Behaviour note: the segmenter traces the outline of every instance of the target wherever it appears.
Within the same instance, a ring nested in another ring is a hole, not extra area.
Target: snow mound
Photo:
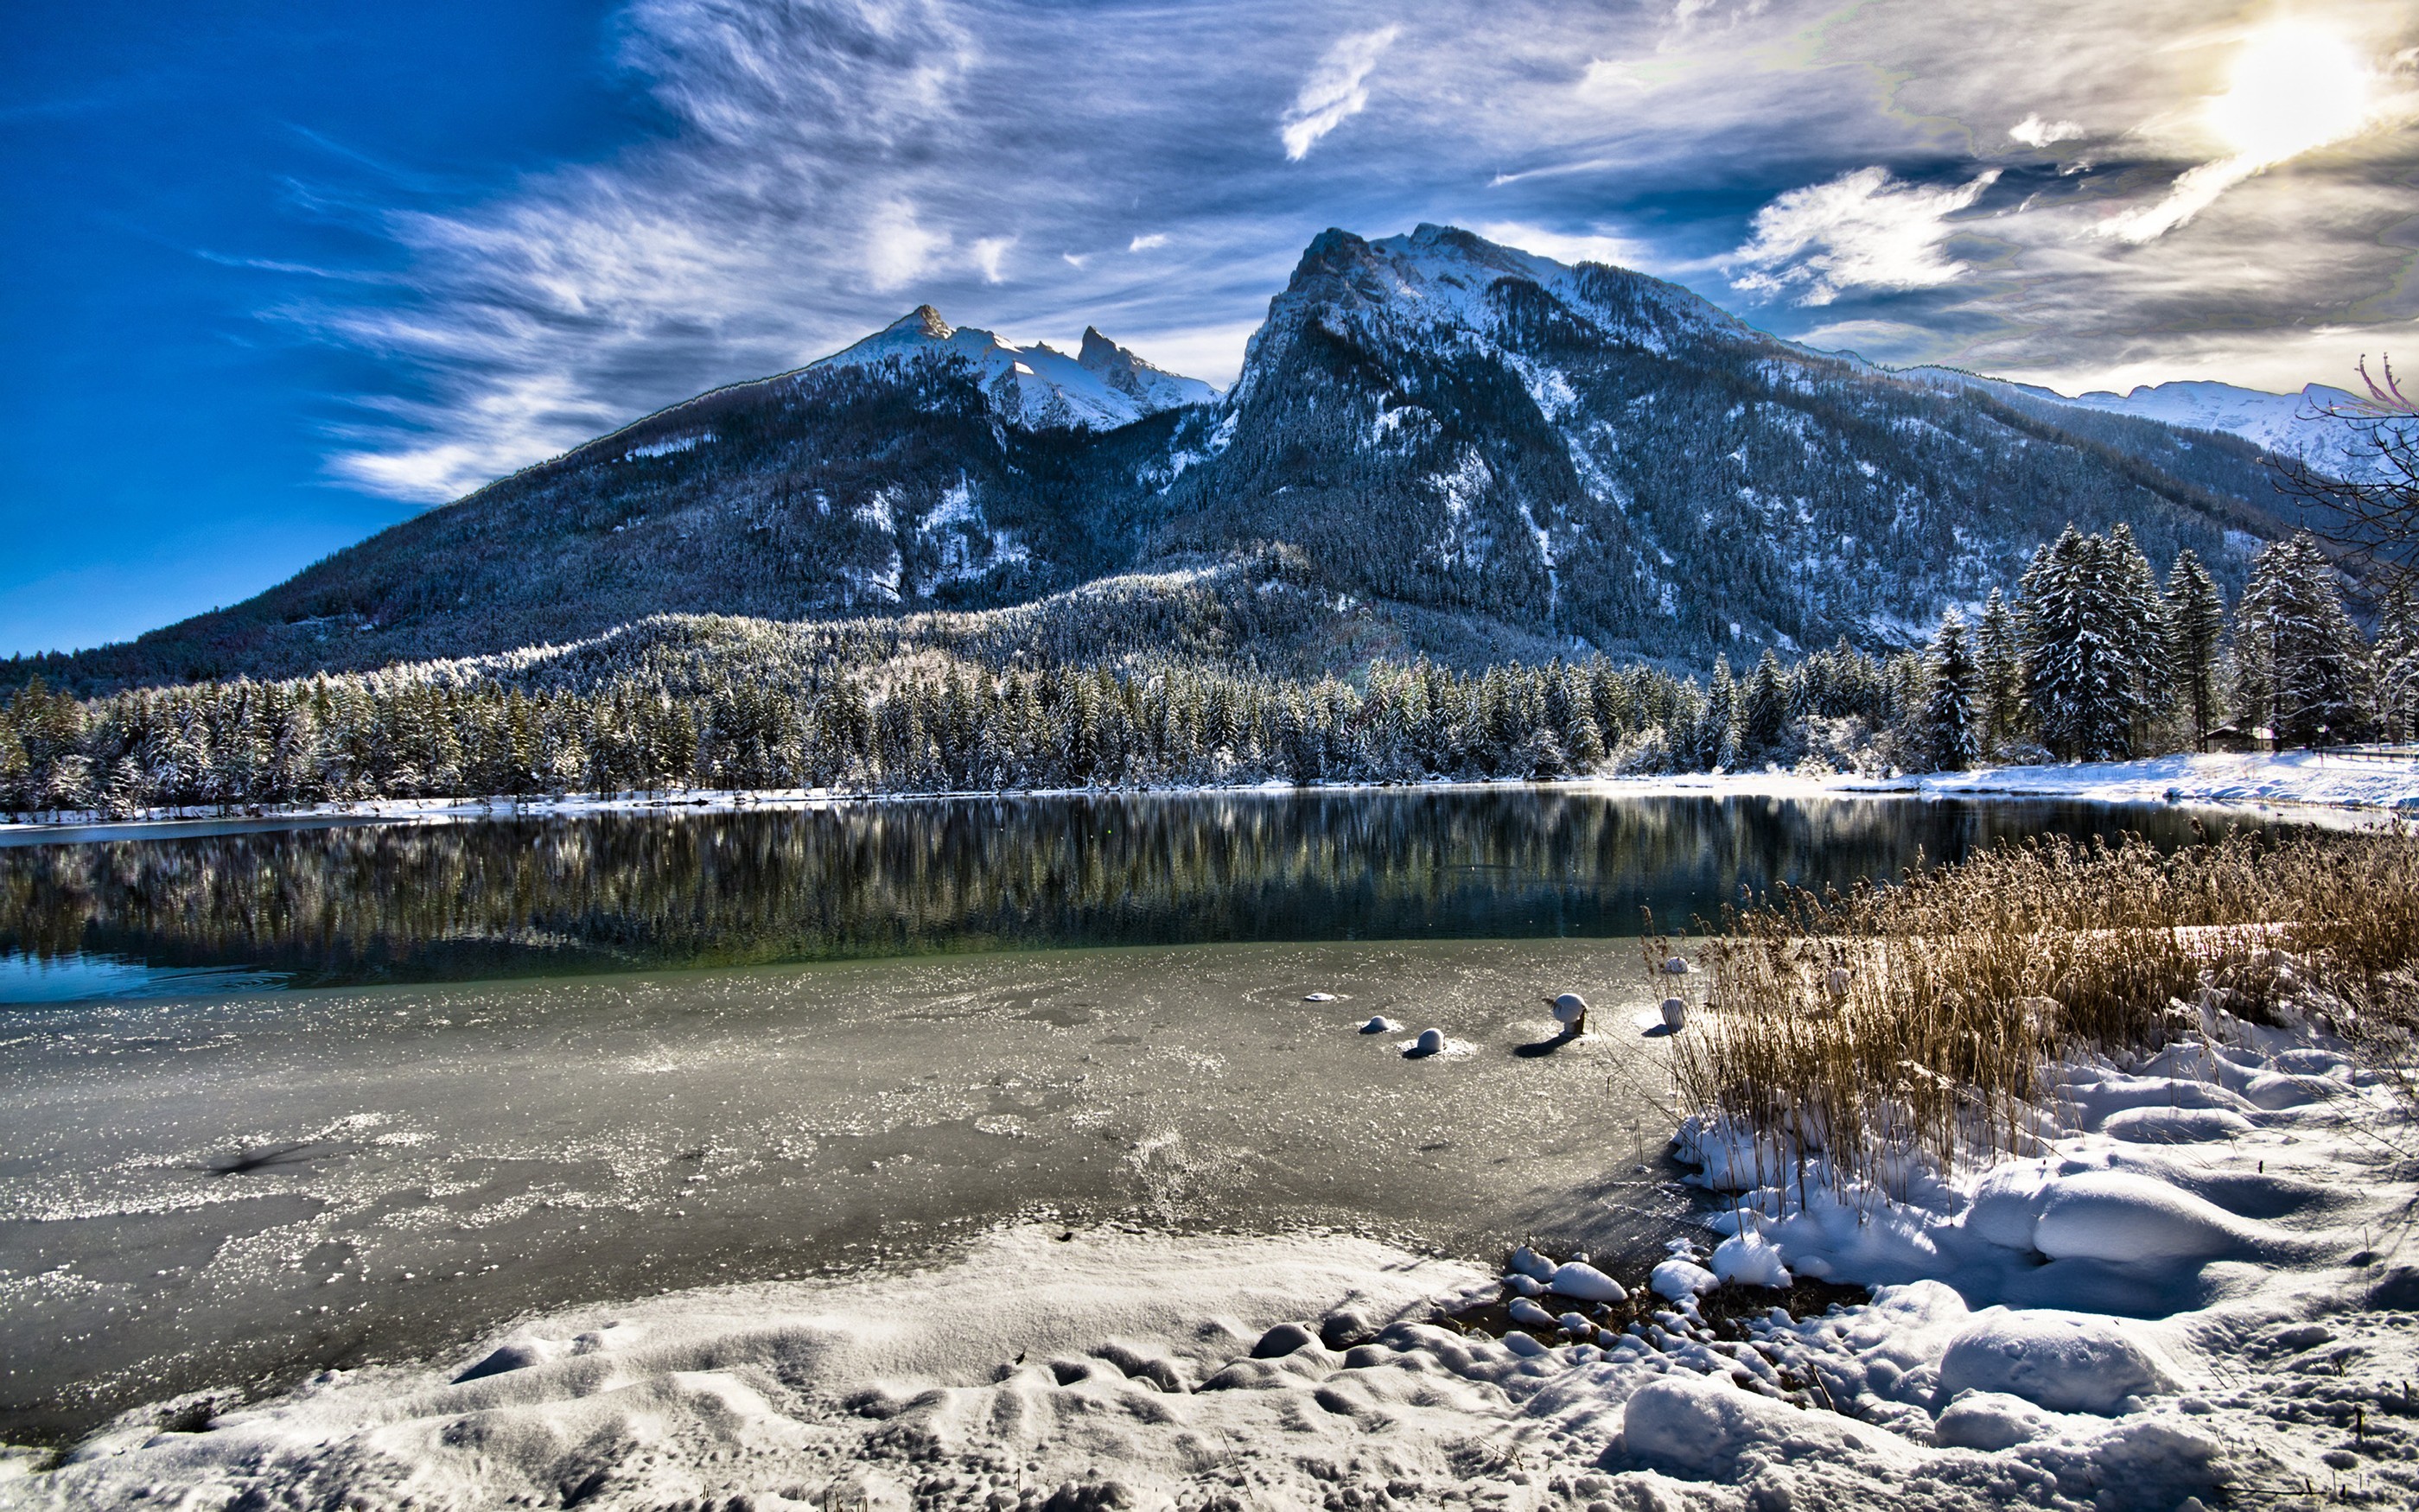
[[[2227,1108],[2145,1107],[2127,1108],[2107,1118],[2102,1128],[2112,1138],[2127,1142],[2148,1144],[2183,1144],[2211,1142],[2249,1137],[2257,1131],[2245,1117]]]
[[[1598,1269],[1582,1261],[1571,1260],[1552,1269],[1547,1279],[1548,1288],[1558,1294],[1582,1300],[1610,1303],[1626,1300],[1626,1292],[1621,1284]]]
[[[1963,1395],[1941,1413],[1934,1426],[1934,1439],[1941,1446],[1965,1448],[1988,1452],[2007,1449],[2051,1435],[2058,1427],[2052,1416],[2023,1398],[2003,1393],[1976,1391]]]
[[[2129,1399],[2175,1391],[2176,1376],[2153,1349],[2131,1336],[2116,1320],[2044,1309],[2016,1310],[1995,1308],[1980,1314],[1950,1342],[1939,1364],[1939,1393],[1949,1403],[1967,1391],[2011,1396],[2052,1411],[2114,1414],[2125,1410]]]
[[[1712,1272],[1720,1281],[1768,1288],[1788,1288],[1794,1281],[1779,1247],[1759,1234],[1744,1233],[1728,1238],[1716,1247],[1712,1260]]]
[[[2058,1178],[2044,1185],[2031,1236],[2032,1247],[2054,1259],[2086,1259],[2125,1262],[2207,1259],[2242,1251],[2254,1243],[2245,1224],[2213,1204],[2159,1180],[2130,1172],[2106,1170]]]
[[[1624,1417],[1624,1444],[1629,1454],[1646,1464],[1695,1478],[1725,1476],[1738,1469],[1742,1457],[1753,1453],[1764,1462],[1811,1459],[1860,1459],[1903,1465],[1915,1457],[1905,1442],[1834,1414],[1809,1413],[1772,1400],[1691,1378],[1670,1378],[1646,1384],[1628,1399]]]
[[[1715,1273],[1690,1260],[1675,1257],[1656,1265],[1650,1275],[1649,1287],[1657,1294],[1674,1301],[1689,1298],[1713,1291],[1720,1282]]]

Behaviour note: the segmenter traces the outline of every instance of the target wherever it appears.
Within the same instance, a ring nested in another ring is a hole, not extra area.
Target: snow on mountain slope
[[[2371,466],[2366,459],[2347,455],[2347,443],[2357,439],[2351,428],[2323,413],[2331,407],[2356,405],[2355,395],[2315,382],[2297,393],[2275,393],[2209,380],[2180,380],[2137,387],[2123,394],[2100,389],[2071,396],[2042,386],[2018,383],[1937,366],[1902,370],[1898,375],[1918,381],[2013,392],[2048,403],[2152,420],[2174,427],[2236,435],[2262,449],[2336,474]]]
[[[878,332],[800,371],[808,373],[936,360],[967,368],[1003,419],[1027,428],[1114,429],[1163,410],[1216,399],[1217,391],[1207,383],[1164,372],[1087,327],[1079,355],[1071,357],[1043,343],[1016,348],[985,329],[950,327],[933,307],[926,303]]]
[[[2262,504],[2275,487],[2248,447],[2195,446],[2190,435],[2154,421],[2031,414],[1966,402],[1965,385],[1902,375],[1758,331],[1682,287],[1628,269],[1556,261],[1425,223],[1408,235],[1370,240],[1335,229],[1315,238],[1250,345],[1240,378],[1219,408],[1216,456],[1173,482],[1148,550],[1202,550],[1277,538],[1298,543],[1341,588],[1456,613],[1471,607],[1527,630],[1610,649],[1742,659],[1848,638],[1868,644],[1918,640],[1948,604],[1977,602],[2068,523],[2125,524],[2163,563],[2186,547],[2239,580],[2244,542],[2275,533]],[[2096,432],[2122,429],[2126,466],[2113,467]]]

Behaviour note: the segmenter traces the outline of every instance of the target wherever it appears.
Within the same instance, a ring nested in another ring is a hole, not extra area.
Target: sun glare
[[[2368,78],[2356,53],[2343,39],[2320,28],[2283,23],[2252,35],[2237,56],[2227,92],[2210,99],[2209,122],[2238,154],[2264,164],[2278,162],[2354,133],[2367,110]]]

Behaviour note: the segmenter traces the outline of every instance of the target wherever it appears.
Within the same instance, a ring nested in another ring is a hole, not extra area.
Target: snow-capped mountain
[[[1062,427],[1109,431],[1168,408],[1213,401],[1218,391],[1209,384],[1161,370],[1087,327],[1078,354],[1071,357],[1043,343],[1019,348],[980,328],[951,327],[927,303],[880,331],[800,371],[824,372],[853,368],[902,370],[919,362],[950,366],[969,374],[1003,419],[1029,429]]]
[[[2065,526],[2129,525],[2155,561],[2189,546],[2232,588],[2256,543],[2285,529],[2273,480],[2248,440],[2031,395],[1995,381],[1888,372],[1758,332],[1687,290],[1623,268],[1554,263],[1448,227],[1376,240],[1330,230],[1310,244],[1224,397],[1088,332],[1074,355],[949,325],[930,306],[807,368],[701,395],[353,546],[246,603],[85,655],[54,670],[86,685],[197,675],[270,674],[485,653],[589,635],[656,612],[729,613],[781,619],[1015,603],[1153,563],[1277,549],[1327,595],[1421,627],[1422,644],[1601,649],[1695,664],[1830,643],[1901,644],[2018,574],[2032,548]]]
[[[2247,445],[2197,446],[2167,426],[2094,418],[2116,440],[2068,435],[2027,415],[1788,343],[1750,328],[1687,290],[1626,269],[1565,266],[1444,227],[1376,241],[1332,230],[1314,241],[1254,341],[1242,373],[1208,432],[1204,460],[1170,485],[1158,549],[1218,547],[1266,538],[1298,542],[1343,586],[1371,596],[1487,617],[1595,646],[1709,660],[1714,650],[1902,640],[2012,577],[2035,544],[2071,521],[2092,529],[2125,521],[2157,559],[2191,546],[2225,573],[2236,572],[2273,489]]]
[[[1981,388],[2047,403],[2151,420],[2181,429],[2235,435],[2275,454],[2297,459],[2319,470],[2345,477],[2366,471],[2374,462],[2353,449],[2358,437],[2343,420],[2329,417],[2330,410],[2355,411],[2360,401],[2347,390],[2314,383],[2296,393],[2275,393],[2209,380],[2180,380],[2136,387],[2123,394],[2099,389],[2070,396],[2048,388],[1980,375],[1951,368],[1919,367],[1901,371],[1907,378]]]

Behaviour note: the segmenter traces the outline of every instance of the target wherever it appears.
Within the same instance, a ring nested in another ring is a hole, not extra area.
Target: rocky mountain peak
[[[955,329],[946,322],[935,307],[928,303],[923,303],[884,329],[886,333],[917,334],[937,341],[947,341],[955,335]]]

